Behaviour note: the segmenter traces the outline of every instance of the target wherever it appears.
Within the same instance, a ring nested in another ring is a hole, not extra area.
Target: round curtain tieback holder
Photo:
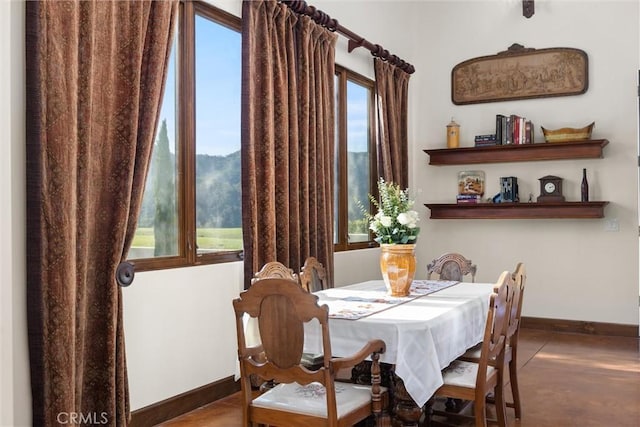
[[[128,287],[133,282],[135,274],[135,267],[132,263],[124,261],[119,264],[116,270],[116,280],[119,286],[124,287]]]

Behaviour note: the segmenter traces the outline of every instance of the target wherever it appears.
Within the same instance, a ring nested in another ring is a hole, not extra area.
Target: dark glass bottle
[[[581,186],[581,202],[585,202],[589,201],[589,186],[586,173],[586,168],[583,168],[583,174]]]

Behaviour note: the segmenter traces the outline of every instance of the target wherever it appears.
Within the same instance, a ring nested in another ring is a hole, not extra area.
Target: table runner
[[[358,290],[350,290],[346,292],[346,296],[324,302],[329,308],[329,318],[357,320],[390,308],[398,304],[405,303],[417,298],[434,293],[459,283],[458,281],[431,280],[414,280],[410,288],[410,294],[405,297],[396,297],[388,295],[386,288],[356,291]]]

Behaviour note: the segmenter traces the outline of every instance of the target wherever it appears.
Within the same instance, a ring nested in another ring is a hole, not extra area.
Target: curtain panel
[[[61,424],[126,425],[130,416],[122,315],[122,294],[115,277],[117,265],[125,259],[134,234],[155,134],[177,9],[177,1],[75,1],[44,0],[26,2],[27,186],[27,307],[34,426],[56,426]]]
[[[410,75],[393,64],[374,57],[375,86],[377,105],[378,133],[378,162],[379,174],[387,181],[392,181],[398,183],[402,189],[409,186],[408,176],[408,85]]]
[[[270,1],[243,1],[243,84],[242,175],[243,225],[245,264],[245,287],[249,287],[250,279],[266,262],[279,261],[298,272],[307,256],[315,256],[325,267],[332,284],[333,270],[333,215],[334,125],[334,53],[337,36],[312,21],[310,17],[297,15],[284,5]]]

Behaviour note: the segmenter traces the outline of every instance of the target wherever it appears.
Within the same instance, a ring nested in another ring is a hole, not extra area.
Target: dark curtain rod
[[[312,6],[307,5],[306,1],[300,0],[279,0],[284,4],[297,13],[309,16],[317,23],[332,31],[334,31],[348,38],[348,51],[350,52],[359,47],[363,47],[371,51],[372,55],[387,61],[401,69],[410,75],[415,72],[414,66],[406,62],[397,56],[392,54],[381,46],[370,42],[339,24],[338,20],[332,18],[324,12]]]

